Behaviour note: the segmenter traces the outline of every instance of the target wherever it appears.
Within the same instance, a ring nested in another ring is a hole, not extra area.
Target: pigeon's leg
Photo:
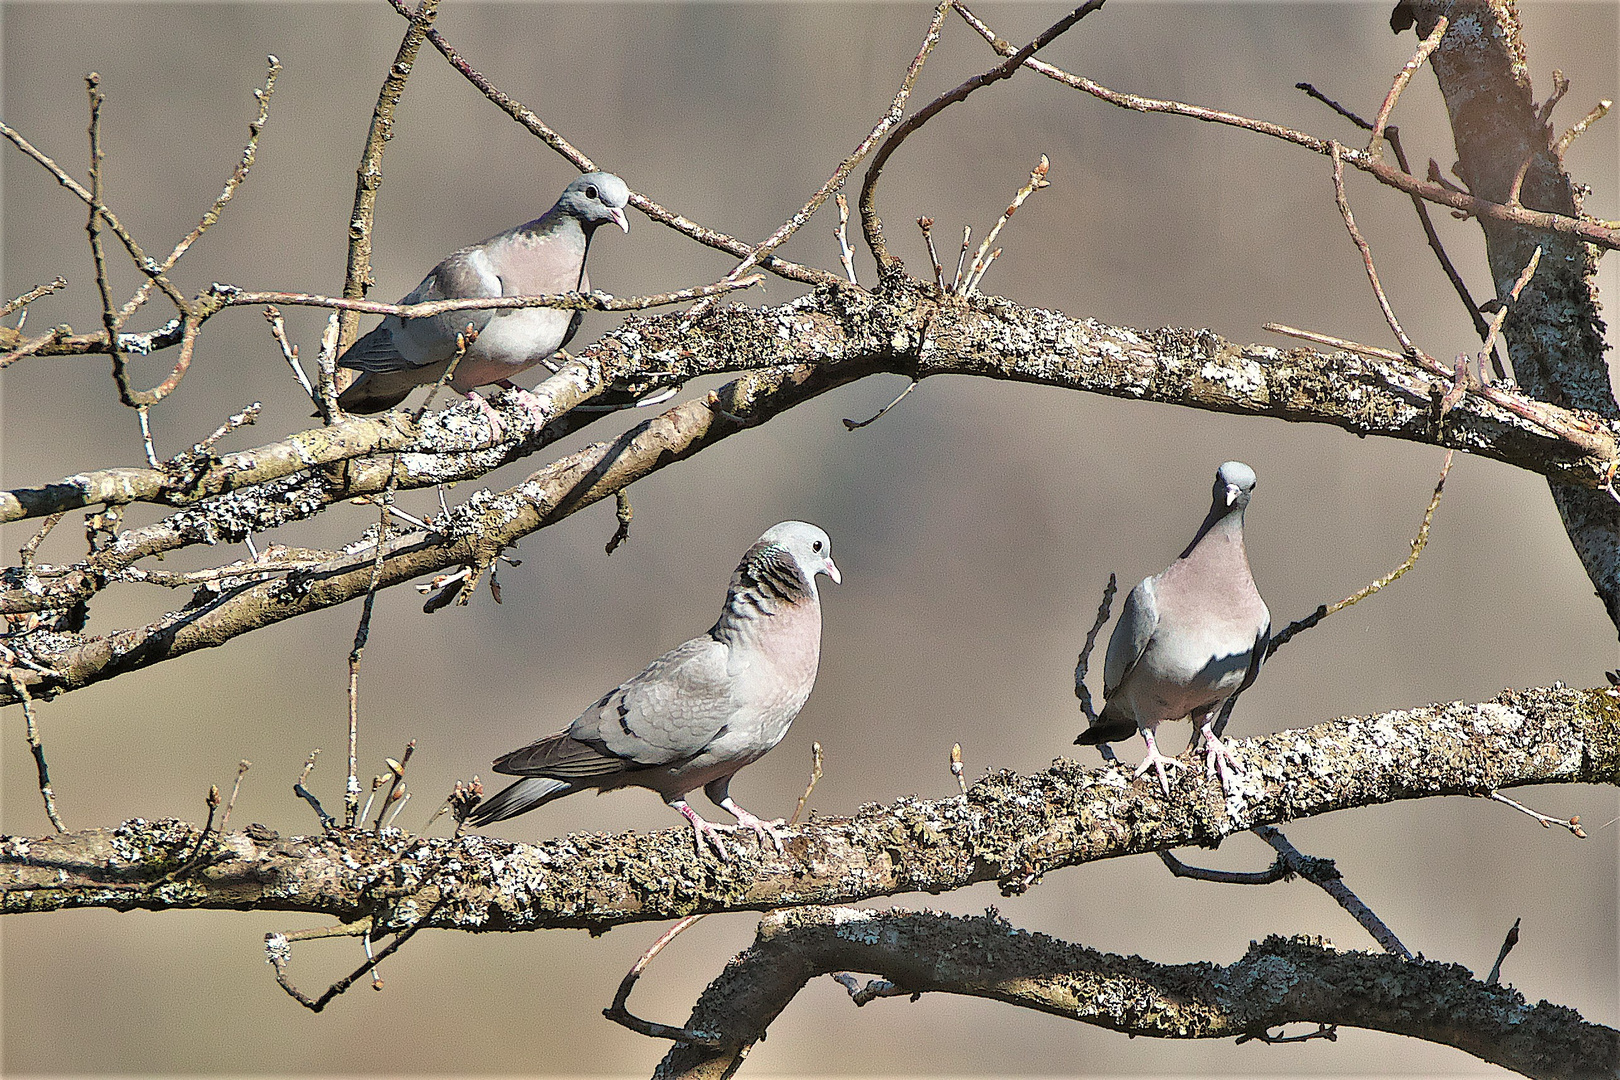
[[[1194,715],[1194,723],[1199,726],[1203,748],[1206,755],[1206,775],[1218,775],[1224,792],[1231,795],[1235,789],[1235,778],[1244,775],[1243,769],[1228,746],[1214,735],[1212,728],[1216,710],[1212,709],[1200,715]]]
[[[768,840],[779,854],[784,848],[782,827],[786,824],[782,818],[767,820],[759,818],[736,803],[728,794],[729,776],[707,784],[704,790],[711,800],[736,818],[740,827],[752,830],[758,838],[762,850]]]
[[[474,404],[485,417],[491,426],[493,437],[496,442],[504,441],[505,435],[505,430],[497,412],[482,395],[478,394],[475,390],[468,390],[465,395],[468,401]]]
[[[1168,798],[1170,791],[1170,783],[1165,768],[1182,769],[1187,767],[1186,763],[1173,758],[1168,758],[1161,754],[1157,747],[1153,727],[1147,727],[1140,730],[1147,748],[1147,755],[1135,771],[1134,776],[1141,777],[1151,768],[1156,772],[1162,791]]]
[[[724,829],[706,821],[691,808],[683,797],[677,797],[665,801],[685,818],[693,829],[696,852],[700,860],[705,856],[705,841],[711,846],[722,862],[729,861],[730,856],[719,834]]]

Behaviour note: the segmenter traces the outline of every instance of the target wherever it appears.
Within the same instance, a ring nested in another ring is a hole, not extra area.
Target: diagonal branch
[[[814,977],[846,969],[880,975],[902,991],[963,993],[1137,1036],[1208,1039],[1263,1037],[1269,1028],[1301,1022],[1389,1032],[1457,1048],[1484,1060],[1536,1077],[1612,1076],[1620,1066],[1620,1031],[1586,1022],[1575,1011],[1543,1001],[1533,1006],[1518,992],[1481,982],[1459,965],[1337,950],[1320,939],[1268,936],[1231,965],[1169,964],[1111,954],[1013,927],[993,912],[972,918],[927,912],[813,907],[770,913],[761,920],[754,943],[731,962],[700,996],[687,1026],[720,1033],[722,1047],[676,1045],[653,1074],[661,1080],[717,1080],[730,1074],[795,995]]]

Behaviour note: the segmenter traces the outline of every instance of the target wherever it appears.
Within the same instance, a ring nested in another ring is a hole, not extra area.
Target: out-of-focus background
[[[363,670],[361,743],[367,776],[416,738],[405,826],[419,829],[443,792],[505,751],[564,724],[600,693],[711,622],[738,554],[772,522],[801,516],[829,530],[846,582],[826,589],[826,643],[818,688],[786,741],[732,789],[758,813],[790,812],[818,739],[827,763],[812,806],[831,815],[908,794],[951,794],[946,752],[960,741],[971,778],[993,768],[1041,770],[1082,727],[1069,672],[1110,570],[1127,587],[1177,554],[1201,518],[1214,465],[1240,457],[1262,478],[1248,521],[1253,570],[1279,624],[1357,589],[1405,556],[1442,459],[1433,448],[988,381],[932,379],[877,425],[846,433],[904,385],[885,377],[850,386],[633,486],[634,533],[610,559],[606,503],[523,542],[498,606],[488,595],[429,617],[408,589],[380,596]],[[320,923],[294,914],[72,912],[3,922],[5,1073],[646,1073],[665,1048],[601,1019],[620,976],[661,927],[584,934],[422,934],[384,966],[385,992],[356,989],[316,1016],[286,999],[263,962],[261,935]],[[1321,158],[1245,132],[1117,110],[1027,72],[945,112],[895,155],[879,196],[893,246],[926,274],[915,217],[929,214],[947,251],[965,223],[981,236],[1044,151],[1053,181],[1004,230],[986,290],[1114,323],[1200,327],[1260,342],[1267,319],[1388,345]],[[182,285],[338,291],[357,154],[404,22],[382,4],[5,4],[3,117],[77,176],[85,175],[85,72],[103,75],[107,201],[152,252],[165,252],[215,197],[239,153],[267,52],[285,63],[253,175],[176,274]],[[437,26],[476,66],[634,188],[709,226],[757,240],[795,210],[885,110],[930,16],[929,4],[507,4],[446,3]],[[1427,553],[1409,576],[1279,653],[1233,722],[1238,737],[1335,717],[1550,683],[1599,684],[1616,642],[1537,477],[1466,456],[1454,468]],[[39,719],[64,817],[71,828],[170,814],[200,821],[206,789],[253,760],[232,822],[301,833],[317,825],[289,788],[310,749],[325,749],[311,786],[340,804],[347,654],[360,610],[354,603],[44,704]],[[1615,792],[1559,787],[1514,793],[1548,813],[1583,817],[1585,843],[1482,800],[1434,800],[1299,822],[1286,831],[1303,850],[1328,857],[1414,951],[1486,972],[1515,917],[1524,923],[1503,979],[1609,1025],[1618,1022]],[[795,1000],[747,1062],[749,1073],[1473,1073],[1489,1067],[1445,1048],[1356,1031],[1294,1047],[1142,1040],[994,1004],[936,995],[854,1009],[841,987],[820,979]],[[1358,133],[1293,87],[1301,79],[1370,116],[1415,43],[1388,31],[1388,4],[1109,4],[1043,54],[1116,88],[1216,106],[1355,141]],[[425,48],[401,104],[377,208],[375,298],[402,296],[442,254],[542,212],[574,173]],[[1373,943],[1320,892],[1302,882],[1249,889],[1172,880],[1155,858],[1057,872],[1023,897],[1002,900],[991,886],[892,903],[974,913],[993,903],[1016,925],[1155,960],[1230,962],[1266,933],[1314,933],[1359,950]],[[26,360],[4,373],[4,482],[9,488],[142,458],[135,417],[118,405],[105,358]],[[159,453],[174,454],[256,399],[265,417],[222,445],[252,446],[308,425],[308,408],[256,311],[210,321],[190,375],[152,418]],[[72,289],[34,305],[31,326],[99,323],[82,205],[9,147],[4,154],[4,295],[64,273]],[[1442,357],[1479,345],[1403,197],[1352,174],[1350,194],[1405,327]],[[1612,4],[1522,4],[1531,69],[1542,95],[1560,68],[1573,82],[1556,127],[1616,93],[1617,12]],[[592,252],[592,281],[625,296],[711,281],[729,261],[636,215],[629,237],[603,232]],[[702,986],[752,937],[754,917],[709,918],[664,953],[636,993],[641,1014],[679,1023]],[[648,792],[571,799],[501,827],[514,838],[679,825]],[[2,732],[4,831],[48,831],[15,708]],[[1420,74],[1394,115],[1417,167],[1455,158],[1431,74]],[[991,65],[991,51],[953,16],[913,98],[920,103]],[[1616,122],[1596,124],[1569,155],[1599,217],[1616,218]],[[299,944],[291,973],[311,993],[360,963],[357,941]],[[134,626],[185,598],[126,585],[97,599],[94,628]],[[372,524],[374,510],[348,507],[260,542],[332,544]],[[980,12],[1009,41],[1026,41],[1063,13],[1058,5],[985,3]],[[1436,213],[1453,257],[1481,299],[1490,291],[1476,226]],[[791,258],[837,268],[830,207],[785,248]],[[1271,852],[1242,835],[1192,862],[1259,869]],[[40,553],[55,562],[83,553],[75,514]],[[289,310],[293,338],[314,355],[321,316]],[[748,302],[780,303],[797,290],[775,278]],[[245,555],[241,549],[170,559],[176,569]],[[144,385],[169,370],[164,356],[134,361]],[[571,444],[608,436],[638,416],[598,423]],[[12,552],[37,528],[26,522],[0,534]],[[581,344],[613,323],[588,314]],[[490,478],[510,486],[540,459]],[[432,491],[400,499],[428,514]],[[167,317],[154,303],[136,329]]]

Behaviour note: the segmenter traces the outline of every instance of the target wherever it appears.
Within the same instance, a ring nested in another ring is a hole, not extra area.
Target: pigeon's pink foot
[[[784,852],[785,820],[780,818],[768,820],[760,818],[742,808],[728,797],[719,804],[735,817],[739,823],[737,829],[745,828],[753,831],[758,838],[762,851],[768,840],[779,854]]]
[[[465,396],[471,402],[475,405],[488,421],[491,427],[494,441],[499,442],[505,439],[505,430],[497,412],[484,397],[474,391],[468,391]]]
[[[1214,735],[1210,723],[1206,723],[1201,728],[1202,740],[1206,758],[1205,767],[1206,775],[1219,776],[1223,791],[1230,795],[1235,792],[1235,778],[1243,777],[1244,771],[1229,747]]]
[[[1141,733],[1147,746],[1147,755],[1135,771],[1134,776],[1140,778],[1151,768],[1155,771],[1164,795],[1168,797],[1170,793],[1170,782],[1165,768],[1182,769],[1188,768],[1186,763],[1163,755],[1159,751],[1152,731],[1144,728]]]
[[[727,827],[717,826],[705,820],[682,799],[669,804],[685,817],[693,829],[696,853],[700,861],[706,854],[705,843],[709,844],[722,862],[730,861],[729,853],[720,835],[724,831],[729,831]]]

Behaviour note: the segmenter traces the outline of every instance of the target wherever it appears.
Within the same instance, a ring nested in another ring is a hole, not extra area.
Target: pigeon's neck
[[[1179,558],[1185,559],[1206,542],[1242,544],[1244,509],[1241,505],[1229,507],[1213,505],[1197,533]]]
[[[721,615],[710,634],[725,644],[734,644],[757,633],[774,620],[801,614],[807,609],[818,609],[818,597],[814,582],[806,579],[796,563],[779,550],[769,546],[757,546],[746,555],[734,574]]]

